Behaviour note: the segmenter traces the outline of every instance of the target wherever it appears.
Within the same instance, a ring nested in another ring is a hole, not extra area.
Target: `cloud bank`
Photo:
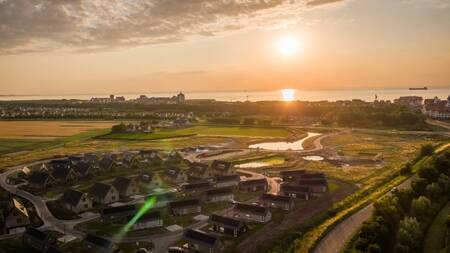
[[[182,41],[198,36],[211,36],[244,29],[275,27],[297,22],[301,20],[300,13],[305,9],[341,1],[343,0],[107,0],[0,0],[0,54],[13,54],[54,50],[87,51],[107,50],[124,47],[130,47],[149,44]]]

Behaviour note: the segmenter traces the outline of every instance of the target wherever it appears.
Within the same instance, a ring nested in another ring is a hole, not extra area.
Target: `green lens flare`
[[[118,237],[119,241],[125,236],[136,222],[146,213],[153,207],[156,201],[156,196],[153,196],[148,199],[147,200],[145,203],[138,211],[134,216],[121,230],[118,235]]]

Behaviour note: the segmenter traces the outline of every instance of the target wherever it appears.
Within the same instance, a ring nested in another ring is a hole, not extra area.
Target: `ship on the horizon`
[[[428,90],[428,87],[424,86],[425,87],[414,87],[408,89],[410,90]]]

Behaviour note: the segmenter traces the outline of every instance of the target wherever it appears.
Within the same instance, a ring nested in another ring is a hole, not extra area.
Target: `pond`
[[[325,159],[321,156],[317,156],[311,155],[313,156],[307,156],[303,157],[304,160],[311,161],[322,161]]]
[[[316,136],[321,135],[320,133],[316,133],[308,132],[306,137],[297,141],[293,142],[269,142],[254,144],[249,146],[249,148],[257,149],[272,150],[291,150],[295,151],[299,150],[303,150],[303,142],[307,139]]]

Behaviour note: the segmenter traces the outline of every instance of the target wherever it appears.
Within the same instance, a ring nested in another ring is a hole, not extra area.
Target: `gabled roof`
[[[85,175],[89,170],[91,168],[91,164],[90,164],[86,162],[82,161],[75,164],[73,168],[75,172],[81,175]]]
[[[233,229],[237,229],[241,226],[245,225],[245,223],[243,221],[229,217],[219,215],[215,214],[212,214],[209,219],[209,223],[214,224],[218,224],[224,227]]]
[[[193,240],[199,243],[205,244],[211,246],[213,246],[219,239],[216,237],[212,235],[210,235],[204,232],[199,230],[187,229],[184,233],[184,239],[189,240]]]
[[[108,215],[126,213],[126,214],[130,213],[134,213],[137,212],[137,206],[135,205],[122,205],[124,206],[110,207],[109,207],[102,209],[102,215]]]
[[[300,179],[324,179],[326,178],[325,174],[321,173],[306,173],[302,175],[301,174]]]
[[[89,193],[94,196],[101,198],[107,197],[106,196],[110,190],[113,186],[106,184],[97,182],[91,187]]]
[[[16,210],[21,213],[25,216],[27,217],[29,216],[28,213],[27,209],[17,200],[15,199],[17,198],[12,198],[11,201],[11,205],[9,207],[4,210],[6,215],[7,215],[13,211],[14,210]]]
[[[267,180],[264,178],[260,178],[262,179],[252,179],[244,181],[241,181],[240,184],[242,186],[248,186],[259,185],[266,184],[267,186]]]
[[[198,183],[191,183],[182,185],[181,188],[184,190],[193,190],[198,189],[207,188],[211,187],[211,184],[208,182],[200,182]]]
[[[234,210],[240,212],[251,213],[259,215],[266,215],[269,210],[268,208],[262,206],[249,204],[243,203],[235,203],[234,208]]]
[[[306,170],[289,170],[287,171],[281,171],[280,174],[281,177],[285,177],[300,176],[305,174],[306,172]]]
[[[108,240],[101,237],[96,236],[92,234],[87,234],[83,241],[85,241],[98,246],[99,247],[107,249],[111,248],[113,244],[112,242]]]
[[[293,192],[302,193],[310,193],[310,188],[306,186],[295,185],[289,184],[281,184],[281,188],[280,186],[281,191]]]
[[[326,179],[322,178],[316,178],[308,179],[310,178],[303,179],[305,178],[301,178],[298,180],[298,184],[301,185],[314,186],[318,185],[327,186],[328,184]]]
[[[165,172],[164,172],[167,177],[175,179],[176,178],[177,178],[180,173],[183,173],[179,170],[174,168],[169,168],[171,169],[166,169]]]
[[[31,173],[28,179],[29,183],[38,184],[44,185],[51,175],[49,173],[41,171],[36,171],[32,173]]]
[[[205,190],[205,194],[208,196],[218,196],[229,195],[233,194],[232,190],[229,188],[216,188],[218,189],[214,189],[206,191]]]
[[[219,176],[215,177],[215,180],[217,183],[222,182],[240,181],[240,176],[237,174],[231,174],[233,175],[229,175]]]
[[[150,212],[146,213],[140,217],[140,218],[137,222],[137,223],[144,222],[159,220],[161,220],[161,213],[158,211],[152,211],[154,212]],[[135,215],[127,217],[128,220],[130,220],[135,217],[133,216]]]
[[[211,165],[211,168],[214,170],[222,171],[223,172],[228,172],[231,168],[232,170],[233,164],[231,162],[216,160],[214,160]]]
[[[50,246],[45,253],[61,253],[63,252],[54,246]]]
[[[206,164],[201,163],[197,162],[194,162],[189,164],[189,167],[191,171],[198,174],[202,174],[206,172],[208,169],[208,165]]]
[[[116,177],[112,184],[119,192],[123,192],[126,191],[131,184],[132,183],[132,179],[124,177]]]
[[[115,161],[111,158],[109,157],[105,157],[100,160],[99,165],[102,168],[108,168],[112,166],[114,162]]]
[[[169,203],[169,207],[172,209],[184,208],[194,206],[198,206],[201,204],[199,199],[187,199],[189,200],[184,200],[174,201]]]
[[[72,162],[68,159],[55,159],[57,160],[52,160],[50,161],[50,165],[53,169],[57,167],[70,167],[71,163]]]
[[[52,174],[54,178],[59,179],[65,179],[71,174],[69,173],[73,173],[72,169],[69,167],[56,167],[55,169],[54,167]]]
[[[275,202],[279,202],[288,203],[293,200],[289,197],[288,196],[284,196],[271,194],[264,194],[259,198],[262,200],[270,201]]]
[[[41,241],[45,241],[49,238],[49,234],[46,233],[42,231],[32,227],[28,227],[25,232],[25,235],[32,237],[37,240]]]
[[[85,194],[85,193],[76,190],[70,189],[68,189],[63,195],[60,200],[65,203],[75,206],[78,204]]]

